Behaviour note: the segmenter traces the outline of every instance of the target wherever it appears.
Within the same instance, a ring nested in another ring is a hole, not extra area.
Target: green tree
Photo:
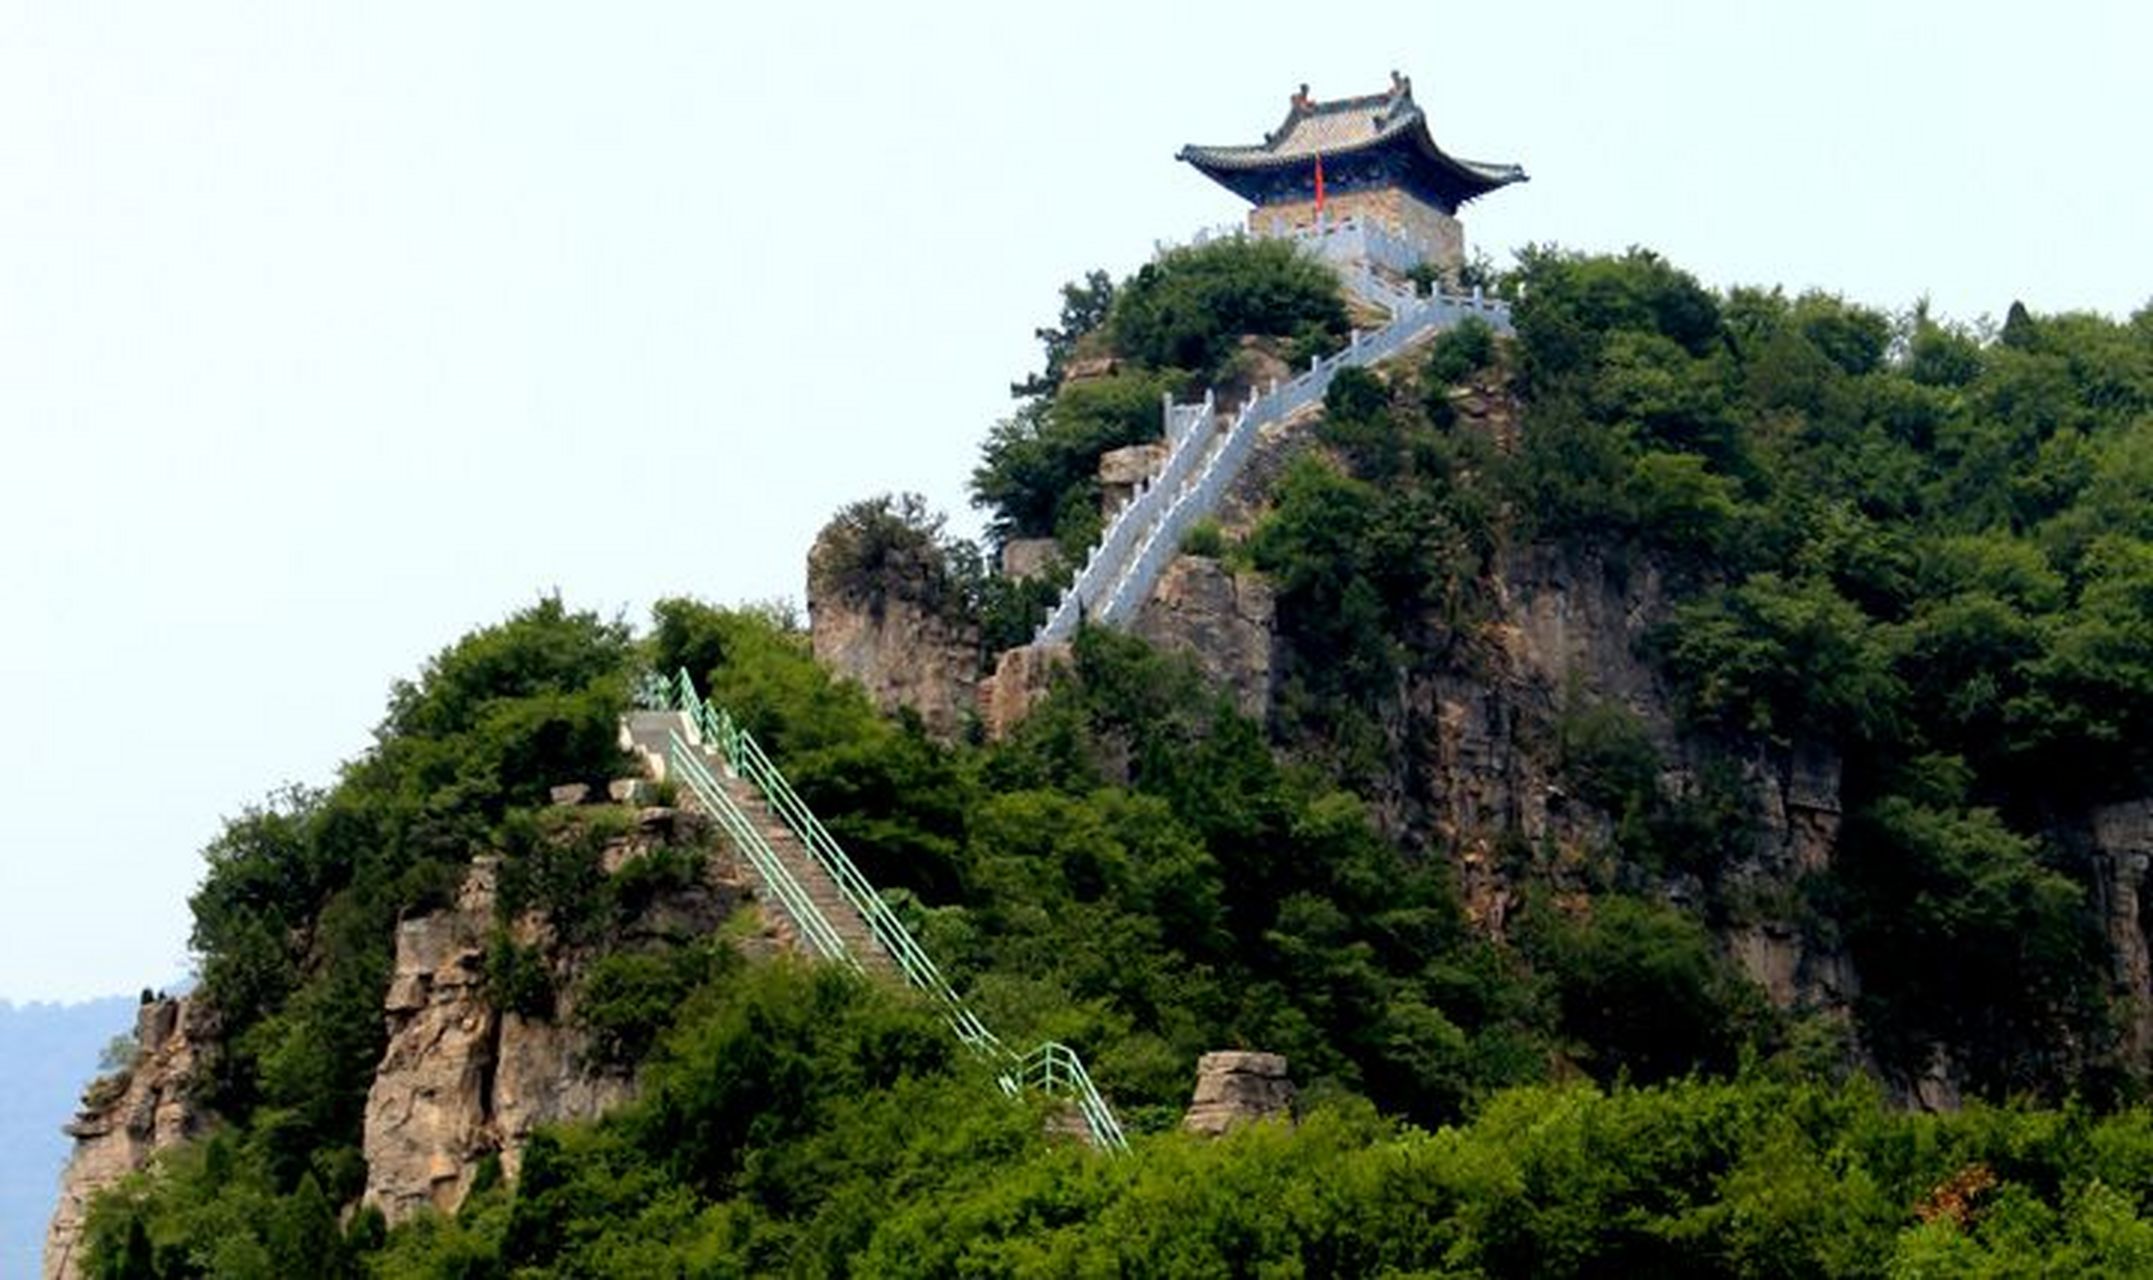
[[[1052,397],[1061,387],[1069,361],[1081,340],[1101,327],[1111,310],[1116,288],[1107,272],[1095,269],[1086,273],[1082,280],[1065,283],[1061,289],[1062,302],[1057,326],[1035,329],[1035,337],[1043,344],[1044,369],[1010,385],[1012,396],[1022,400]]]
[[[1344,337],[1349,325],[1337,280],[1328,268],[1286,240],[1234,237],[1171,251],[1141,269],[1118,292],[1106,326],[1116,350],[1149,367],[1187,370],[1201,382],[1210,382],[1244,334],[1296,338],[1312,333],[1333,342]]]

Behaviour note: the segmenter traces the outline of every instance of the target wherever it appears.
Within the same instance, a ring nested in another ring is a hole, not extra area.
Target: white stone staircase
[[[1262,430],[1317,405],[1340,368],[1368,366],[1392,357],[1471,317],[1504,334],[1511,330],[1507,306],[1479,294],[1422,296],[1372,269],[1361,255],[1366,235],[1348,240],[1342,231],[1335,237],[1305,233],[1297,238],[1335,268],[1353,295],[1391,315],[1389,323],[1369,334],[1355,332],[1347,348],[1326,359],[1312,360],[1309,370],[1251,397],[1230,420],[1217,413],[1212,396],[1189,406],[1166,404],[1163,417],[1168,454],[1159,472],[1119,510],[1036,635],[1035,643],[1067,641],[1082,621],[1124,628],[1131,623],[1192,526],[1213,514],[1242,471]]]

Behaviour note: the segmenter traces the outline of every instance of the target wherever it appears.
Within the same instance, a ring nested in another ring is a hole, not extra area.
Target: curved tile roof
[[[1320,154],[1328,160],[1389,146],[1403,147],[1444,186],[1456,188],[1460,202],[1527,178],[1525,171],[1516,164],[1493,164],[1452,157],[1434,142],[1424,113],[1412,99],[1410,79],[1394,74],[1390,92],[1321,102],[1309,98],[1305,84],[1294,96],[1286,119],[1259,144],[1231,146],[1186,145],[1177,156],[1213,176],[1301,166]]]

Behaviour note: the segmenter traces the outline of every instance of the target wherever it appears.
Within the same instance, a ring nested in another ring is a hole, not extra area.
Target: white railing
[[[1334,220],[1328,218],[1314,226],[1294,228],[1285,236],[1307,246],[1319,256],[1335,263],[1371,263],[1404,275],[1427,260],[1427,252],[1383,222],[1350,216]]]
[[[1162,427],[1170,448],[1163,468],[1120,509],[1035,637],[1035,642],[1066,641],[1082,619],[1118,626],[1133,618],[1193,524],[1215,511],[1250,456],[1262,427],[1288,418],[1320,400],[1339,369],[1375,364],[1438,330],[1475,316],[1500,333],[1511,333],[1508,307],[1481,294],[1421,296],[1374,273],[1364,259],[1333,262],[1346,286],[1360,298],[1391,313],[1391,322],[1365,336],[1356,331],[1349,345],[1291,380],[1250,398],[1228,426],[1212,430],[1217,407],[1211,394],[1191,406],[1162,405]],[[1296,233],[1294,239],[1324,244],[1325,257],[1347,242],[1333,239],[1349,232],[1365,238],[1380,232],[1380,224],[1348,220]]]
[[[1215,399],[1208,392],[1203,400],[1189,406],[1167,406],[1164,416],[1169,445],[1168,457],[1158,474],[1140,483],[1129,501],[1119,510],[1038,635],[1041,640],[1066,639],[1074,630],[1080,617],[1095,610],[1124,569],[1139,537],[1161,512],[1177,489],[1195,469],[1203,453],[1210,447],[1216,433],[1208,429],[1215,419]]]
[[[1333,263],[1370,262],[1404,276],[1427,259],[1427,250],[1384,222],[1354,215],[1333,218],[1327,214],[1315,225],[1253,231],[1240,224],[1224,224],[1200,229],[1184,241],[1154,241],[1154,261],[1179,249],[1200,247],[1219,241],[1254,236],[1292,240],[1311,250],[1315,255]]]

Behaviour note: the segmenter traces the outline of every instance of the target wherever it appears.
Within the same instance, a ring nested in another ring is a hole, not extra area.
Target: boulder
[[[1292,1119],[1296,1096],[1284,1056],[1265,1052],[1223,1051],[1203,1055],[1199,1060],[1196,1087],[1181,1127],[1189,1132],[1219,1135],[1240,1124],[1267,1119]]]
[[[988,737],[994,741],[1005,737],[1049,691],[1056,672],[1066,667],[1072,659],[1069,644],[1050,642],[1009,649],[1000,656],[995,673],[983,685],[980,696],[980,716]]]
[[[1163,466],[1168,453],[1168,447],[1163,441],[1123,447],[1105,452],[1099,459],[1097,476],[1101,492],[1102,514],[1109,520],[1132,499],[1138,486],[1157,474]]]
[[[1059,558],[1060,550],[1058,540],[1051,538],[1010,539],[1002,545],[1000,563],[1002,576],[1013,581],[1042,576],[1049,571]]]

